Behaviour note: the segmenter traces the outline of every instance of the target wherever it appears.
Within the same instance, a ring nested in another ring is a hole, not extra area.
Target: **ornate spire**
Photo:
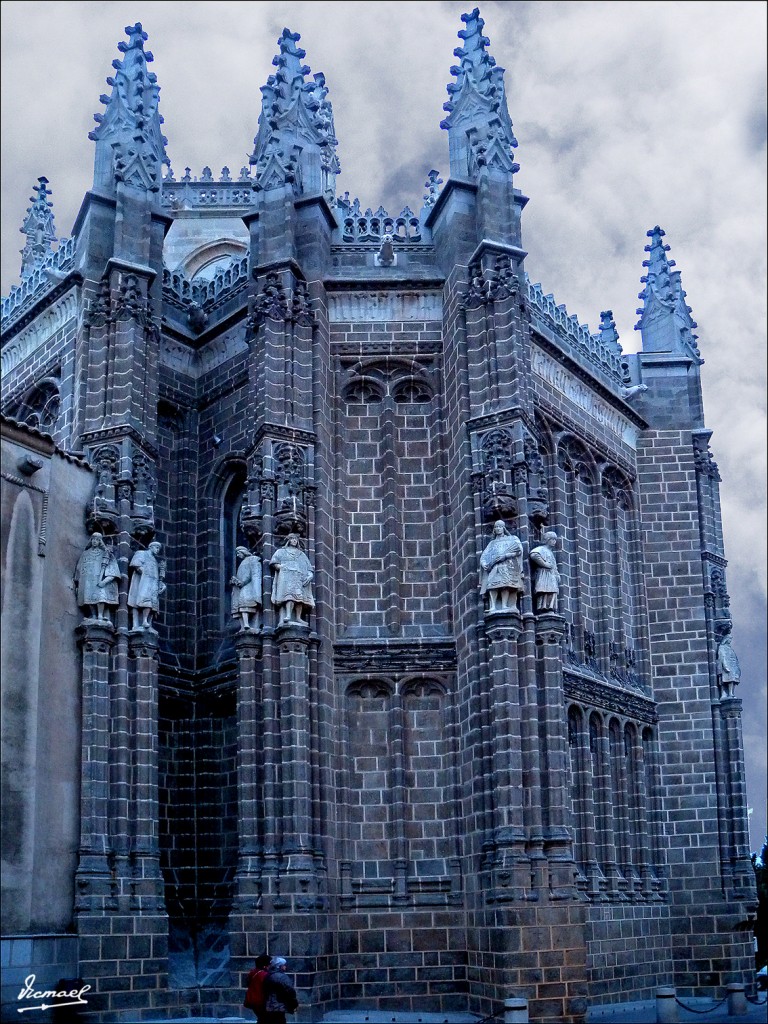
[[[113,90],[110,96],[102,95],[99,100],[106,105],[106,113],[93,115],[98,127],[89,133],[89,138],[97,143],[95,185],[111,188],[115,181],[122,181],[150,191],[158,191],[161,186],[161,164],[170,164],[165,149],[167,141],[160,129],[163,119],[158,110],[159,88],[156,75],[147,69],[147,64],[154,59],[152,53],[143,49],[147,36],[140,23],[124,28],[129,42],[118,42],[118,48],[124,58],[112,61],[116,74],[106,80]]]
[[[431,209],[436,203],[440,193],[440,187],[443,183],[443,179],[441,179],[437,170],[433,169],[428,172],[428,176],[424,186],[427,190],[424,196],[424,206]]]
[[[686,293],[682,288],[680,272],[672,269],[676,265],[674,260],[668,259],[667,254],[671,247],[662,241],[666,233],[657,225],[647,232],[650,242],[644,249],[650,256],[642,262],[647,271],[640,280],[645,286],[638,296],[643,302],[643,306],[637,309],[640,319],[634,329],[642,331],[643,351],[685,351],[700,361],[700,354],[696,343],[697,335],[693,333],[697,326],[691,315],[692,310],[685,302]]]
[[[280,53],[272,60],[277,69],[262,88],[262,111],[250,163],[256,166],[255,184],[258,189],[267,190],[291,183],[298,194],[325,194],[331,201],[335,193],[335,176],[340,171],[332,110],[324,75],[318,73],[309,81],[310,68],[302,63],[306,52],[297,46],[300,35],[285,28],[278,42]]]
[[[459,178],[474,177],[482,167],[494,167],[511,174],[520,169],[512,157],[511,150],[517,147],[507,106],[503,79],[504,71],[486,50],[490,41],[483,33],[484,22],[480,15],[479,8],[475,8],[471,13],[461,15],[466,27],[457,33],[465,44],[454,49],[454,55],[460,59],[460,65],[450,68],[457,81],[446,86],[450,97],[443,107],[449,114],[441,123],[441,127],[449,131],[451,142],[451,174]]]
[[[21,253],[22,257],[21,274],[23,276],[42,263],[51,250],[51,243],[56,241],[52,208],[53,204],[48,198],[51,194],[47,188],[48,179],[42,175],[38,180],[39,184],[33,187],[36,196],[30,197],[31,206],[27,209],[25,219],[20,231],[26,235],[26,243]]]
[[[619,336],[611,309],[600,312],[600,324],[599,335],[601,344],[610,352],[616,355],[622,355],[622,350],[619,340]]]

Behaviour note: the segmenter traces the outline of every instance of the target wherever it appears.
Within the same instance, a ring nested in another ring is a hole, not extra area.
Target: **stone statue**
[[[518,611],[518,597],[523,592],[522,569],[523,548],[520,539],[515,535],[510,535],[503,521],[498,519],[493,526],[493,536],[480,557],[481,575],[481,594],[489,596],[489,612]]]
[[[530,560],[534,568],[534,582],[533,586],[537,611],[556,611],[561,576],[558,571],[556,560],[554,553],[558,540],[557,533],[548,531],[543,534],[543,543],[530,550]]]
[[[311,586],[314,574],[309,559],[299,544],[299,536],[292,532],[287,538],[284,546],[276,551],[270,562],[270,566],[275,570],[276,578],[272,591],[272,603],[280,609],[279,624],[291,622],[302,622],[302,611],[304,607],[309,608],[315,607]]]
[[[723,694],[728,697],[734,697],[735,686],[740,682],[741,671],[737,656],[732,647],[732,636],[728,633],[720,642],[717,652],[717,664],[718,680]]]
[[[119,565],[111,547],[107,547],[100,532],[93,532],[88,545],[79,559],[74,574],[78,605],[85,610],[88,617],[102,621],[112,621],[106,608],[118,606],[118,582],[121,576]]]
[[[621,397],[626,401],[630,401],[635,397],[648,391],[648,386],[643,384],[638,384],[636,385],[621,387]]]
[[[159,596],[166,591],[164,580],[165,565],[158,560],[162,545],[154,540],[149,545],[147,550],[140,550],[135,553],[129,565],[132,571],[128,597],[128,605],[131,610],[133,630],[143,630],[151,628],[151,615],[159,611]]]
[[[379,266],[393,266],[397,261],[393,243],[393,235],[388,233],[382,236],[381,246],[376,256],[375,263]]]
[[[241,617],[243,630],[258,629],[260,612],[262,607],[262,571],[260,558],[249,551],[246,547],[238,546],[235,553],[238,564],[236,573],[229,582],[233,588],[232,595],[232,615],[236,618]]]

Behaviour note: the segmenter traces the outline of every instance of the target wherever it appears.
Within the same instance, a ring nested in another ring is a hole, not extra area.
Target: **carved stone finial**
[[[427,191],[424,197],[424,203],[425,207],[430,208],[434,206],[440,193],[440,187],[443,183],[443,179],[441,179],[437,170],[433,169],[428,172],[428,177],[425,183],[425,187]]]
[[[25,219],[20,230],[26,237],[25,245],[21,253],[22,258],[21,271],[22,277],[44,261],[51,251],[52,242],[56,241],[54,226],[53,205],[49,198],[51,194],[47,187],[48,179],[42,175],[32,190],[37,194],[29,198],[31,205],[27,210]]]
[[[621,346],[619,342],[619,334],[617,330],[615,321],[611,310],[606,310],[600,312],[600,328],[599,332],[601,344],[608,350],[619,356],[622,352]]]
[[[340,169],[332,110],[324,75],[318,73],[309,81],[310,68],[303,64],[305,51],[296,46],[301,36],[285,28],[278,41],[279,52],[272,61],[277,69],[262,88],[262,109],[250,164],[256,167],[254,186],[264,192],[290,183],[296,193],[321,193],[331,200],[335,193],[335,177]]]
[[[146,69],[154,56],[143,48],[147,37],[140,23],[125,28],[129,41],[117,43],[123,58],[112,61],[116,74],[106,79],[112,89],[111,96],[103,95],[99,98],[106,107],[105,113],[93,115],[98,127],[89,133],[89,138],[97,143],[95,184],[111,187],[116,179],[152,192],[161,188],[161,166],[170,163],[165,150],[167,140],[162,134],[160,126],[163,120],[158,110],[159,88],[156,75]]]
[[[464,177],[468,174],[474,176],[484,167],[495,167],[513,175],[520,167],[512,160],[511,150],[517,147],[507,106],[503,79],[504,71],[486,49],[490,41],[483,33],[484,22],[476,7],[471,13],[461,15],[465,26],[458,34],[464,45],[454,49],[454,55],[460,59],[459,65],[450,68],[457,81],[447,86],[449,100],[443,105],[448,114],[440,126],[451,133],[451,174]]]
[[[648,258],[642,262],[646,272],[641,278],[644,288],[638,295],[644,304],[636,310],[640,318],[634,329],[642,331],[643,351],[661,351],[684,352],[694,357],[697,362],[701,362],[695,331],[697,325],[691,316],[691,309],[685,302],[686,293],[682,288],[680,271],[674,270],[675,262],[667,257],[670,246],[662,241],[666,233],[658,225],[647,232],[650,242],[645,248]]]

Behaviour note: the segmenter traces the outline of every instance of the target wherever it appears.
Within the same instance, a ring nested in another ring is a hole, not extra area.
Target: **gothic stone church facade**
[[[651,996],[657,984],[677,984],[679,994],[717,995],[752,969],[750,933],[733,929],[752,909],[740,721],[719,511],[718,476],[703,415],[695,326],[660,227],[648,232],[639,326],[643,351],[624,356],[609,311],[594,334],[526,277],[512,128],[502,81],[477,11],[465,16],[446,111],[451,174],[430,172],[423,209],[394,216],[336,196],[337,146],[325,77],[309,74],[297,36],[285,30],[267,83],[250,166],[176,177],[169,167],[142,26],[127,28],[103,115],[96,115],[94,177],[69,239],[55,243],[47,179],[41,179],[26,220],[21,284],[3,302],[3,563],[7,642],[4,646],[3,898],[9,1014],[16,1019],[18,979],[76,977],[91,985],[84,1020],[174,1016],[196,1005],[219,1014],[238,1011],[245,971],[264,949],[288,957],[307,1020],[337,1008],[490,1013],[506,996],[527,996],[533,1020],[578,1021],[590,1004]],[[537,547],[557,560],[544,594],[530,553]],[[85,584],[97,558],[105,579]],[[144,606],[133,588],[143,568]]]

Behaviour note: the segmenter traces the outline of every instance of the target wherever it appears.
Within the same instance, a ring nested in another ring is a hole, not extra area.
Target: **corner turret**
[[[647,232],[650,242],[644,248],[649,257],[642,262],[646,271],[641,280],[644,286],[638,297],[644,302],[637,312],[640,318],[635,328],[642,334],[642,349],[636,356],[626,358],[628,373],[626,384],[645,384],[648,390],[636,403],[640,412],[652,427],[702,429],[704,425],[700,372],[701,358],[694,331],[697,325],[691,316],[691,309],[685,302],[686,294],[682,287],[680,271],[674,270],[675,262],[667,257],[671,247],[663,241],[665,233],[658,225]]]
[[[514,257],[516,272],[522,262],[521,214],[527,200],[514,185],[514,174],[520,169],[512,155],[517,145],[506,101],[503,70],[488,51],[489,40],[483,33],[484,22],[476,7],[472,12],[461,16],[465,27],[457,33],[463,44],[453,51],[460,63],[450,69],[456,81],[448,85],[449,100],[443,105],[448,116],[440,123],[449,135],[450,177],[439,198],[431,207],[425,223],[432,231],[441,262],[447,269],[457,263],[475,260],[490,252],[489,268],[500,251]]]
[[[48,179],[42,175],[32,190],[37,194],[29,199],[32,205],[27,209],[24,222],[20,230],[26,237],[26,242],[21,254],[22,258],[21,269],[22,277],[41,264],[51,252],[52,243],[56,241],[52,208],[53,205],[49,198],[51,194],[47,187]]]
[[[124,28],[129,41],[117,43],[123,59],[114,59],[113,64],[116,74],[106,80],[112,88],[111,96],[103,95],[99,98],[106,107],[105,113],[93,115],[98,126],[88,135],[96,144],[94,189],[113,193],[118,181],[155,193],[160,191],[162,164],[170,164],[165,149],[167,141],[160,129],[163,119],[158,110],[159,88],[156,75],[147,69],[147,64],[154,59],[152,53],[144,50],[144,43],[148,38],[140,23]]]

